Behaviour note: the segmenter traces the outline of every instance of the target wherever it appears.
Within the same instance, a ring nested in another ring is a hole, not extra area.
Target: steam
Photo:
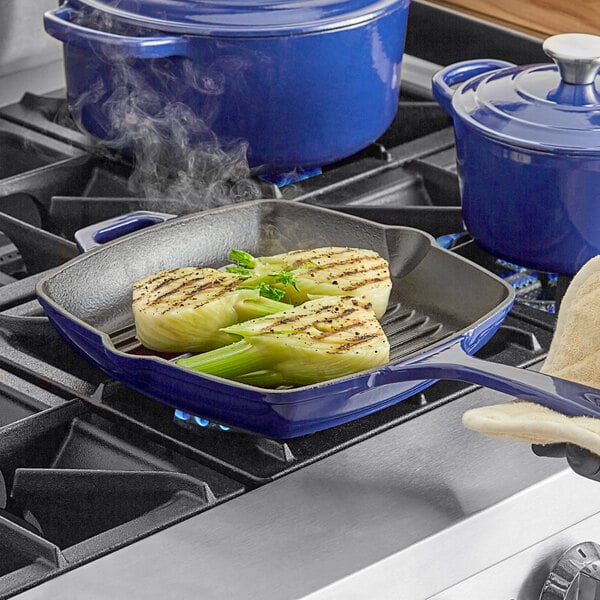
[[[137,101],[141,98],[137,92],[123,95],[123,90],[117,89],[105,103],[104,107],[109,123],[118,134],[111,138],[111,145],[120,148],[127,148],[134,156],[134,169],[129,180],[129,188],[134,194],[159,203],[162,209],[181,214],[211,208],[225,204],[258,198],[259,187],[252,179],[246,156],[247,144],[242,141],[226,147],[214,136],[204,120],[197,117],[190,108],[181,103],[170,103],[152,115]]]
[[[131,192],[136,196],[145,198],[151,207],[181,214],[259,198],[261,189],[253,178],[247,159],[248,144],[243,140],[219,140],[211,128],[219,113],[229,108],[222,104],[227,78],[243,72],[245,65],[243,57],[225,52],[216,56],[212,64],[202,67],[185,57],[160,58],[141,61],[127,57],[115,46],[104,48],[98,58],[110,65],[111,81],[99,77],[69,110],[79,125],[85,111],[93,110],[105,126],[105,145],[133,157],[134,168],[128,183]],[[114,33],[124,33],[121,25],[103,13],[88,13],[83,16],[86,26]],[[152,35],[149,31],[134,30],[128,25],[127,35]]]

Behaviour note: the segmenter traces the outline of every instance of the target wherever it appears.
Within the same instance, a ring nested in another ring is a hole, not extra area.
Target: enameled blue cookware
[[[524,369],[502,365],[472,357],[497,331],[513,303],[514,291],[506,282],[471,262],[438,246],[431,236],[413,228],[383,225],[334,211],[293,202],[262,200],[223,207],[177,218],[160,214],[156,220],[167,220],[153,226],[150,213],[138,213],[143,230],[98,246],[107,235],[130,228],[137,216],[112,220],[99,226],[99,238],[89,230],[81,239],[82,247],[96,247],[44,277],[37,286],[38,298],[54,327],[81,355],[119,381],[181,411],[249,432],[276,438],[297,437],[354,420],[404,400],[440,379],[457,379],[485,386],[545,405],[569,415],[600,416],[600,391]],[[144,353],[135,341],[131,305],[132,283],[144,276],[163,269],[189,265],[220,266],[227,263],[230,248],[243,248],[255,255],[331,244],[374,249],[388,260],[393,283],[388,311],[381,322],[391,345],[390,364],[353,375],[293,389],[266,389],[242,384],[187,369],[162,356]]]
[[[572,275],[590,258],[600,253],[600,79],[596,76],[600,65],[600,37],[582,34],[565,34],[547,38],[543,48],[556,64],[517,66],[497,60],[473,60],[450,65],[433,77],[433,95],[453,118],[465,225],[480,245],[493,254],[521,265],[549,272]]]
[[[75,121],[84,130],[105,143],[132,151],[138,141],[130,138],[147,134],[150,127],[172,137],[173,122],[193,141],[218,142],[227,148],[239,140],[247,141],[249,166],[271,173],[321,166],[356,153],[385,132],[396,115],[409,0],[313,0],[309,2],[258,0],[254,1],[144,0],[69,0],[45,15],[46,32],[63,42],[68,100]],[[182,141],[176,132],[170,143]]]

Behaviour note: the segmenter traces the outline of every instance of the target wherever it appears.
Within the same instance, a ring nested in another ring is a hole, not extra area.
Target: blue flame
[[[195,415],[192,415],[177,408],[174,412],[174,419],[176,423],[187,429],[194,430],[201,428],[205,429],[206,428],[219,429],[223,431],[230,431],[230,427],[219,423],[210,421],[206,418]]]
[[[260,178],[281,188],[310,178],[318,176],[322,174],[321,168],[314,168],[312,169],[301,170],[299,169],[291,172],[279,174],[264,174],[259,176]]]
[[[184,412],[176,408],[175,413],[175,418],[183,421],[187,421],[191,418],[190,414]]]

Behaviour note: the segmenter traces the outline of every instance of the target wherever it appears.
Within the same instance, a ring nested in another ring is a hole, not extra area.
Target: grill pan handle
[[[177,215],[152,211],[136,211],[108,219],[81,229],[76,232],[74,236],[77,246],[80,251],[85,252],[122,236],[155,224],[161,223],[176,217]]]
[[[418,358],[414,362],[390,364],[386,370],[377,373],[371,383],[381,385],[425,379],[441,379],[462,381],[482,386],[542,405],[568,416],[579,416],[600,417],[600,390],[534,371],[487,361],[471,356],[462,348],[462,338],[444,347],[441,351]]]

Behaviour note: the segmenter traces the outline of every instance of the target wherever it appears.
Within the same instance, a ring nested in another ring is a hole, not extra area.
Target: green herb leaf
[[[245,279],[250,277],[251,275],[251,270],[247,268],[243,267],[239,267],[237,266],[235,267],[227,266],[226,269],[227,272],[236,274],[241,278]]]
[[[299,292],[295,279],[293,272],[289,271],[282,271],[272,275],[278,283],[285,285],[291,285],[295,290]]]
[[[250,254],[242,250],[232,249],[229,253],[229,257],[232,262],[236,265],[240,267],[244,267],[250,269],[254,268],[256,265],[256,261],[254,257]]]
[[[279,301],[285,296],[285,292],[281,290],[267,284],[261,282],[261,283],[255,285],[243,286],[237,286],[237,289],[258,289],[260,296],[273,300]]]

